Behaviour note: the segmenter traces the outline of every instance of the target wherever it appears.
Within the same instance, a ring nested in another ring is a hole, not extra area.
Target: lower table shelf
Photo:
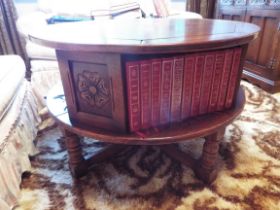
[[[244,91],[240,88],[234,104],[232,108],[221,112],[216,112],[209,114],[192,118],[183,122],[170,125],[170,126],[144,132],[144,135],[130,134],[126,134],[101,130],[88,125],[73,125],[70,120],[68,114],[62,86],[57,86],[52,89],[49,94],[47,100],[47,104],[50,113],[54,118],[60,127],[64,130],[64,134],[66,138],[66,145],[69,156],[69,165],[71,172],[74,177],[79,177],[85,175],[87,171],[92,165],[97,164],[109,158],[123,150],[128,145],[157,145],[169,156],[193,169],[197,177],[206,183],[210,183],[216,178],[219,166],[219,157],[218,153],[220,141],[223,137],[226,126],[232,122],[242,111],[245,103]],[[205,137],[205,141],[200,159],[195,159],[180,150],[175,143],[177,143],[198,137]],[[82,147],[80,141],[79,136],[84,136],[113,144],[104,148],[90,158],[86,159],[82,154]]]

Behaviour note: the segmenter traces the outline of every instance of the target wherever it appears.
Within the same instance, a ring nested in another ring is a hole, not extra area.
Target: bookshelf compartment
[[[126,76],[126,86],[129,128],[129,132],[135,132],[183,121],[189,118],[209,113],[217,112],[231,108],[239,85],[240,70],[242,49],[240,46],[234,48],[205,52],[182,54],[178,54],[163,56],[148,56],[135,55],[133,60],[124,59],[125,72]]]

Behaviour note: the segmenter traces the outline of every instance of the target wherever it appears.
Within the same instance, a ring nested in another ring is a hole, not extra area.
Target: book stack
[[[131,132],[138,131],[182,121],[191,117],[224,110],[230,108],[232,105],[238,83],[240,64],[242,49],[238,47],[231,49],[207,52],[188,54],[159,58],[141,59],[130,61],[126,61],[126,71],[129,121],[129,127]]]
[[[103,17],[109,17],[111,18],[128,13],[135,11],[140,11],[140,6],[138,2],[137,1],[129,0],[107,0],[107,1],[100,3],[97,5],[95,5],[96,8],[91,10],[91,17],[93,17],[93,19]]]

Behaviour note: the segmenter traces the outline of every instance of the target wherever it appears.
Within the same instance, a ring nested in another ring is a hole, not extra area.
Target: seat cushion
[[[25,72],[25,66],[23,61],[19,56],[13,55],[10,55],[6,56],[0,56],[0,96],[1,94],[0,101],[0,122],[3,117],[8,109],[13,100],[20,85],[24,78]]]
[[[15,94],[14,100],[13,100],[4,116],[0,121],[0,194],[0,209],[2,210],[15,209],[12,207],[16,206],[19,195],[20,185],[22,174],[25,171],[30,171],[31,167],[29,157],[29,155],[34,155],[37,151],[32,141],[35,139],[40,121],[37,110],[37,104],[34,96],[31,90],[30,83],[24,78]]]

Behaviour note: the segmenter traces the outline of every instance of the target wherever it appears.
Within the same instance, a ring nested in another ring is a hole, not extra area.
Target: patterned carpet
[[[64,140],[60,132],[56,128],[45,132],[38,138],[37,143],[40,153],[32,158],[32,171],[24,174],[21,189],[21,197],[17,210],[70,210],[74,209],[81,210],[149,210],[157,209],[166,210],[187,210],[192,209],[201,210],[232,209],[273,210],[280,209],[280,95],[273,96],[243,81],[242,85],[245,90],[247,99],[245,110],[226,130],[226,134],[221,144],[220,153],[223,160],[222,168],[215,182],[208,187],[194,177],[193,171],[168,157],[156,147],[138,147],[132,146],[121,153],[115,158],[93,168],[87,176],[76,182],[72,179],[68,170]],[[197,158],[200,154],[204,139],[198,139],[179,144],[181,149],[189,152]],[[101,147],[102,143],[94,142],[85,138],[83,142],[86,153],[91,153]]]

